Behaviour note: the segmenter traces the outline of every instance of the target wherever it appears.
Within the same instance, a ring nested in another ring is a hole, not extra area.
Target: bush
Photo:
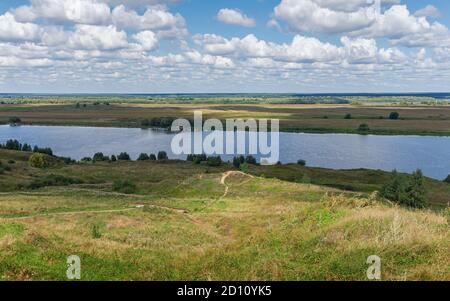
[[[221,157],[219,156],[212,156],[207,158],[207,162],[208,166],[215,167],[221,166],[223,162],[222,161]]]
[[[17,124],[21,123],[21,119],[18,117],[10,117],[9,119],[9,123],[14,125]]]
[[[245,157],[241,155],[237,157],[234,157],[233,160],[233,166],[236,168],[240,168],[241,165],[245,163]]]
[[[23,143],[22,150],[22,151],[27,152],[32,152],[32,147],[29,145],[25,143],[24,145]]]
[[[38,189],[43,187],[58,186],[66,186],[76,184],[81,184],[84,182],[78,179],[70,178],[59,175],[50,174],[50,175],[37,179],[33,181],[27,185],[27,188],[32,189]]]
[[[141,153],[138,158],[137,160],[140,161],[146,161],[150,160],[150,159],[149,155],[145,153]]]
[[[358,129],[358,131],[362,132],[366,132],[370,131],[370,128],[368,124],[361,124]]]
[[[187,161],[190,161],[195,163],[196,164],[201,164],[199,163],[203,162],[207,161],[207,156],[204,154],[197,155],[195,154],[191,154],[187,156]]]
[[[257,165],[257,161],[256,158],[250,155],[246,157],[245,162],[252,165]]]
[[[15,164],[16,163],[15,160],[8,160],[8,164]]]
[[[345,115],[344,119],[352,119],[352,115],[349,113]]]
[[[297,164],[302,166],[306,166],[306,161],[304,160],[298,160]]]
[[[249,167],[248,163],[244,163],[240,165],[240,170],[244,173],[248,173]]]
[[[91,162],[92,160],[93,159],[89,157],[85,157],[81,159],[81,162]]]
[[[160,160],[168,160],[168,156],[166,152],[164,151],[160,151],[158,154],[157,159]]]
[[[391,112],[389,116],[389,119],[394,120],[398,120],[400,116],[401,115],[397,112]]]
[[[117,180],[119,181],[114,181],[113,185],[113,189],[114,191],[126,194],[131,194],[135,192],[136,190],[136,185],[130,181],[128,180]]]
[[[150,160],[152,161],[156,161],[157,159],[156,155],[155,154],[151,154],[150,156]]]
[[[93,159],[94,162],[101,161],[108,161],[109,159],[109,157],[104,155],[102,152],[97,152],[99,153],[94,154]]]
[[[383,187],[381,191],[381,196],[393,202],[415,208],[421,208],[425,207],[426,201],[425,197],[426,195],[426,191],[424,183],[424,178],[421,170],[418,170],[411,175],[408,179],[404,177],[399,174],[394,170],[391,177],[390,181],[385,185]]]
[[[448,176],[444,181],[445,182],[450,184],[450,173]]]
[[[28,161],[30,166],[36,168],[45,168],[49,166],[49,163],[45,155],[40,153],[36,153],[30,156]]]
[[[111,161],[114,162],[118,161],[117,160],[117,157],[114,155],[111,156]]]
[[[53,152],[51,148],[39,148],[38,146],[34,146],[33,151],[34,153],[38,153],[45,154],[51,156],[53,156]]]
[[[96,224],[93,224],[91,227],[91,236],[93,239],[97,239],[101,238],[100,226]]]
[[[117,157],[118,160],[123,161],[127,161],[131,160],[131,159],[128,153],[124,152],[120,153]]]

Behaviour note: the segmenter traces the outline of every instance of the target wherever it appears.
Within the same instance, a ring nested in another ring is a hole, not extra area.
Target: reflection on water
[[[300,159],[306,160],[309,166],[343,169],[363,168],[389,170],[396,169],[403,172],[411,172],[418,168],[422,169],[427,176],[443,180],[450,172],[450,137],[414,136],[367,136],[344,134],[320,134],[280,133],[280,160],[284,163],[293,163]],[[162,150],[166,151],[170,158],[184,159],[184,156],[174,156],[171,152],[170,147],[173,134],[162,131],[145,130],[141,129],[79,127],[55,126],[22,126],[18,127],[0,126],[0,142],[4,143],[7,139],[16,139],[23,143],[27,143],[44,147],[51,147],[57,155],[71,157],[77,160],[87,156],[91,156],[96,152],[102,152],[107,155],[117,154],[126,150],[134,159],[141,153],[156,153]],[[223,156],[224,159],[231,159],[231,156]]]

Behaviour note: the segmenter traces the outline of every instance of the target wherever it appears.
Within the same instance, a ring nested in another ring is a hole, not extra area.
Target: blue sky
[[[183,0],[1,0],[0,5],[0,92],[47,92],[62,93],[85,92],[146,93],[201,92],[389,92],[450,91],[450,19],[447,13],[450,9],[450,1],[432,0],[384,0],[380,14],[376,13],[376,5],[367,5],[365,0],[230,0],[225,1]]]

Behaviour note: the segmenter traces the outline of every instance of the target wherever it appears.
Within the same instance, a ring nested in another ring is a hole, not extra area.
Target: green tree
[[[21,123],[21,119],[18,117],[10,117],[9,119],[9,123],[13,125],[19,124]]]
[[[306,161],[304,160],[298,160],[297,164],[301,166],[306,166]]]
[[[117,157],[118,160],[123,161],[127,161],[131,160],[131,159],[128,153],[124,152],[120,153]]]
[[[370,128],[368,124],[361,124],[358,129],[358,131],[362,132],[366,132],[370,131]]]
[[[391,112],[389,116],[389,119],[394,120],[398,120],[400,116],[401,115],[397,112]]]
[[[402,203],[405,197],[405,181],[403,177],[395,170],[394,170],[388,183],[384,185],[382,189],[381,190],[381,196],[384,198],[397,203]]]
[[[158,153],[158,157],[157,155],[158,160],[168,160],[168,156],[166,152],[165,151],[161,151],[159,152]]]
[[[157,159],[156,155],[154,154],[150,154],[150,156],[149,156],[151,161],[156,161]]]
[[[141,153],[137,160],[140,161],[146,161],[150,160],[150,159],[149,155],[145,153]]]
[[[424,177],[422,171],[418,168],[412,175],[408,183],[406,190],[406,196],[402,203],[408,206],[416,208],[424,208],[426,204],[426,191],[424,181]]]
[[[444,181],[445,182],[450,184],[450,173],[448,176]]]

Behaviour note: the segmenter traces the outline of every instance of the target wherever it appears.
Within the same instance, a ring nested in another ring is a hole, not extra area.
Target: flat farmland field
[[[367,106],[345,105],[306,105],[284,104],[256,104],[252,105],[234,104],[144,104],[128,103],[124,104],[86,103],[82,105],[70,104],[0,104],[0,122],[6,124],[11,117],[20,117],[22,124],[103,126],[110,127],[142,127],[142,121],[146,119],[170,117],[171,118],[187,118],[192,119],[194,111],[202,111],[205,118],[215,118],[223,120],[229,118],[255,118],[280,119],[281,131],[313,132],[324,133],[334,132],[341,133],[359,133],[358,129],[361,124],[367,124],[369,128],[368,134],[407,134],[430,135],[450,135],[450,106]],[[393,112],[399,113],[399,119],[391,120],[388,116]]]

